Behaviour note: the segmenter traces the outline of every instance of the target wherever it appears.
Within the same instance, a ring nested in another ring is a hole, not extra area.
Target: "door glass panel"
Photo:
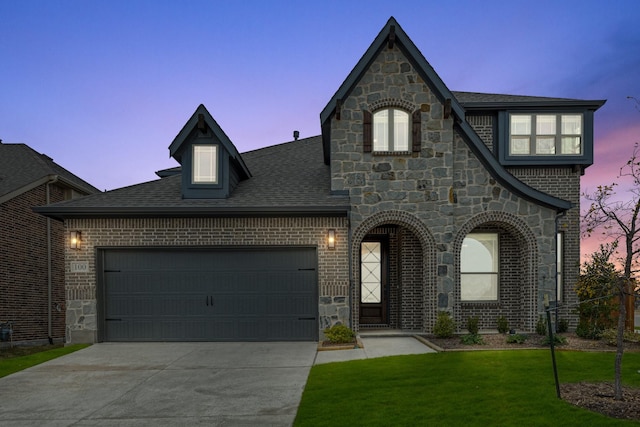
[[[381,242],[363,242],[361,246],[361,302],[366,303],[381,303],[381,259],[382,253]]]

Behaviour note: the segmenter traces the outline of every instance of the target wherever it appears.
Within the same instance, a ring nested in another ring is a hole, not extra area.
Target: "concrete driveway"
[[[257,425],[290,426],[293,422],[309,372],[316,355],[317,344],[313,342],[280,343],[101,343],[52,361],[0,379],[0,425],[15,426],[76,426],[253,426]]]

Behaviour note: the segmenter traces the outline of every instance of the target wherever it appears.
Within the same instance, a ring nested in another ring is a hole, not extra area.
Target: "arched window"
[[[470,233],[464,239],[461,252],[461,301],[498,301],[498,290],[499,254],[498,250],[499,238],[497,233]]]
[[[393,108],[389,108],[376,111],[373,115],[373,152],[403,152],[410,151],[409,138],[410,140],[410,133],[409,129],[410,119],[409,113],[399,109]]]

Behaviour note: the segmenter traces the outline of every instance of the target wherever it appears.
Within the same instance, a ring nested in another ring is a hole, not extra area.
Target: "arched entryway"
[[[456,285],[454,291],[454,318],[460,330],[464,330],[467,320],[471,317],[478,317],[480,329],[495,331],[498,317],[504,316],[508,320],[510,327],[518,330],[531,331],[536,320],[538,250],[535,236],[528,226],[518,217],[502,212],[485,212],[474,217],[463,226],[455,239],[454,248],[456,255]]]
[[[373,328],[385,328],[425,332],[432,327],[435,318],[436,306],[435,248],[433,236],[417,218],[405,212],[395,211],[387,211],[373,215],[361,223],[353,233],[351,250],[352,264],[352,323],[354,330]]]

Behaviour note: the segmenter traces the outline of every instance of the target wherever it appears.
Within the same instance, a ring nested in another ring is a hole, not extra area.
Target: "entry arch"
[[[350,250],[351,262],[351,323],[355,332],[360,330],[360,314],[359,310],[360,296],[360,264],[361,244],[374,229],[386,226],[397,226],[410,231],[420,244],[422,273],[421,282],[422,297],[420,303],[420,320],[422,332],[430,331],[435,322],[436,314],[437,289],[436,276],[436,242],[431,232],[419,218],[407,212],[396,210],[388,210],[373,214],[365,219],[355,228],[351,237],[351,246]]]

